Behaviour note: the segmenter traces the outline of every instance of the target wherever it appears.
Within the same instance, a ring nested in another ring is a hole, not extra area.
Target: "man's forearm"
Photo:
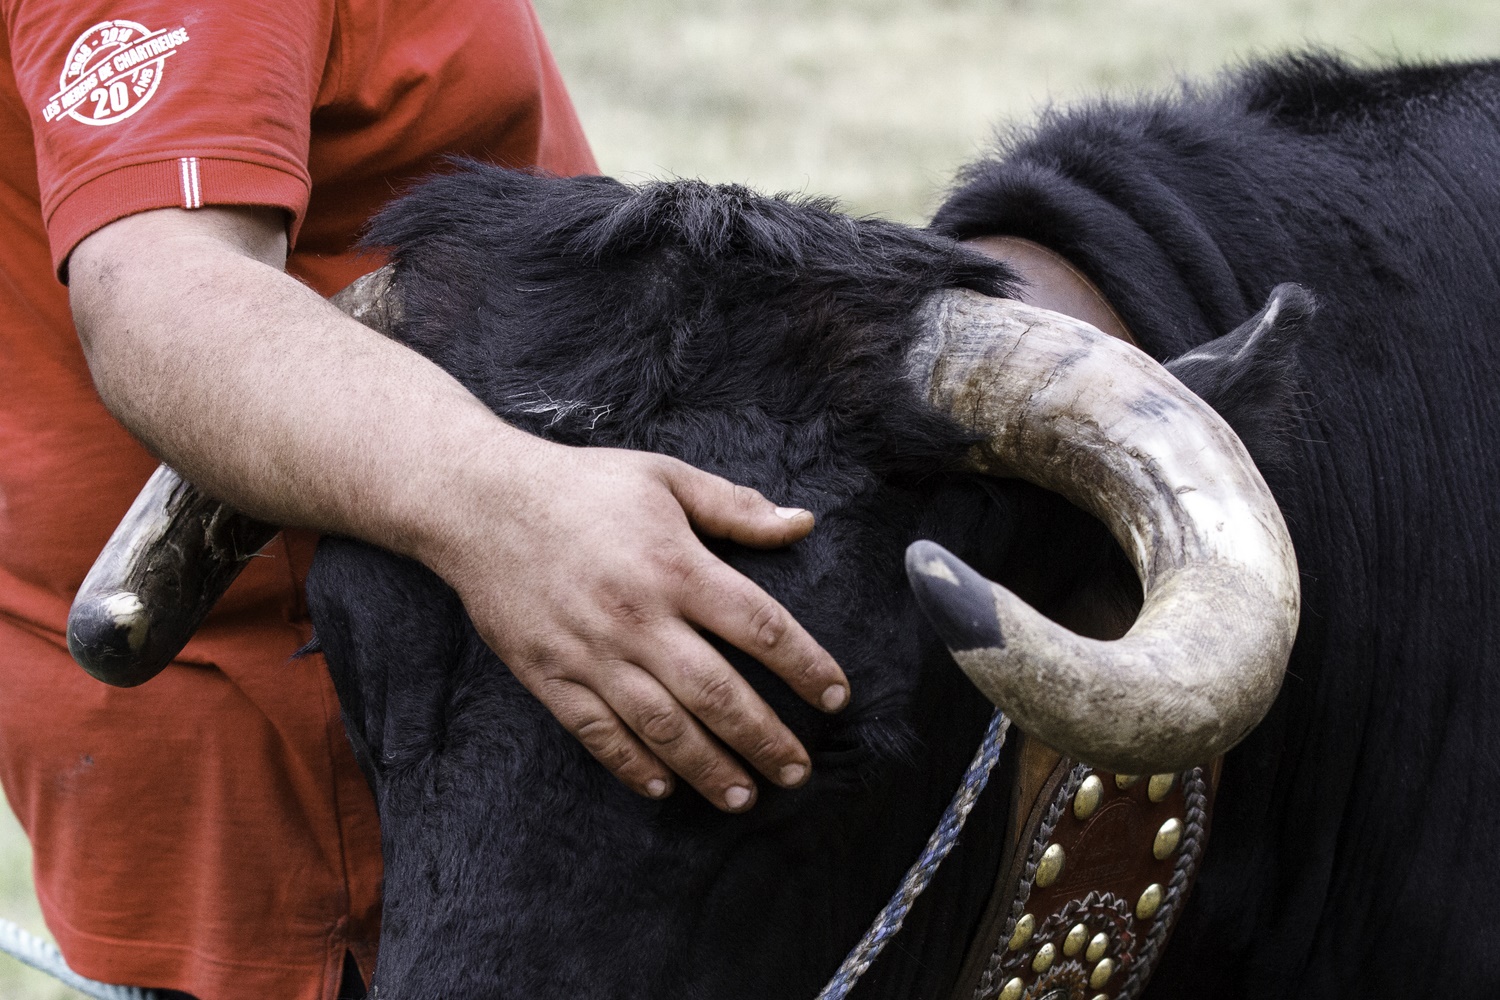
[[[482,464],[494,488],[505,488],[494,452],[525,449],[534,440],[499,421],[452,377],[424,358],[351,320],[279,268],[283,245],[255,239],[230,215],[223,220],[230,236],[244,241],[246,253],[234,253],[223,240],[177,229],[168,217],[141,216],[134,231],[115,236],[152,247],[156,263],[114,247],[106,230],[79,249],[70,260],[75,317],[101,397],[116,417],[187,478],[245,512],[269,521],[353,535],[431,562],[442,528],[433,498],[468,490],[453,477],[482,467],[469,459],[474,448],[489,449],[491,461]]]

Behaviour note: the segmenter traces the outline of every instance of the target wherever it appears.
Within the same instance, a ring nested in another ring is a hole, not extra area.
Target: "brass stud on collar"
[[[1018,919],[1008,943],[1008,950],[1017,951],[1024,947],[1030,940],[1034,932],[1036,923],[1035,918],[1031,913],[1025,913]]]
[[[1041,946],[1033,960],[1032,965],[1033,970],[1039,973],[1044,972],[1051,967],[1056,957],[1056,947],[1050,942]]]
[[[1115,966],[1113,960],[1106,958],[1099,961],[1090,975],[1089,983],[1091,988],[1101,990],[1114,972]]]
[[[1017,977],[1008,981],[999,993],[998,1000],[1021,1000],[1025,985],[1021,978]]]
[[[1086,820],[1096,811],[1102,800],[1104,789],[1102,780],[1096,775],[1091,774],[1082,781],[1074,797],[1073,810],[1075,817],[1080,820]]]
[[[1161,802],[1171,793],[1176,781],[1176,774],[1155,774],[1148,781],[1148,797],[1151,802]]]
[[[1073,926],[1066,936],[1063,946],[1063,952],[1066,957],[1072,958],[1082,951],[1089,938],[1088,929],[1084,924],[1080,923]]]
[[[1183,824],[1176,818],[1171,818],[1162,824],[1154,839],[1152,851],[1154,857],[1158,860],[1164,860],[1172,854],[1179,846],[1183,830]]]
[[[1040,887],[1047,887],[1054,883],[1061,874],[1065,863],[1065,853],[1063,848],[1060,844],[1054,843],[1048,846],[1043,853],[1037,868],[1034,880],[1035,884]]]
[[[1127,790],[1134,786],[1139,780],[1140,776],[1136,775],[1116,775],[1114,779],[1117,789],[1122,791]]]
[[[1107,935],[1101,931],[1090,940],[1085,953],[1085,959],[1090,962],[1096,962],[1104,955],[1109,943]]]
[[[1100,993],[1091,999],[1094,1000],[1111,1000],[1107,995],[1108,994]]]
[[[1153,918],[1163,902],[1164,894],[1163,886],[1158,883],[1152,883],[1142,893],[1135,908],[1136,917],[1143,920]]]

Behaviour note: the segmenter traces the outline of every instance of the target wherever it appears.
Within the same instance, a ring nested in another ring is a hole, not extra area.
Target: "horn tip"
[[[84,670],[97,679],[115,686],[135,686],[159,672],[146,662],[149,617],[139,596],[126,590],[83,598],[74,603],[68,618],[67,637],[69,652]]]
[[[906,553],[906,572],[919,606],[949,649],[954,652],[983,648],[1003,648],[1006,644],[997,615],[993,584],[943,547],[931,541],[919,540],[909,546]]]

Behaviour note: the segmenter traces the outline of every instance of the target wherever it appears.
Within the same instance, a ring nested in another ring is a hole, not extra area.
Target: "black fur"
[[[1500,995],[1500,922],[1491,899],[1500,883],[1500,761],[1493,727],[1500,714],[1500,447],[1500,67],[1493,63],[1363,70],[1316,55],[1250,68],[1205,91],[1131,105],[1103,104],[1049,116],[1039,129],[970,169],[935,221],[937,231],[959,237],[1001,233],[1033,238],[1067,255],[1093,277],[1149,351],[1172,366],[1201,391],[1222,382],[1193,360],[1233,347],[1234,335],[1214,343],[1283,281],[1303,285],[1320,304],[1260,348],[1279,352],[1302,381],[1276,456],[1252,442],[1292,529],[1304,580],[1303,622],[1283,692],[1268,720],[1227,758],[1209,853],[1196,892],[1149,996],[1299,998]],[[1280,375],[1250,374],[1221,385],[1229,401],[1287,390]]]

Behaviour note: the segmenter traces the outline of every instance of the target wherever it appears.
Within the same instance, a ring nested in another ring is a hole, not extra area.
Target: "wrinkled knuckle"
[[[592,751],[603,748],[615,735],[614,727],[609,720],[601,716],[591,716],[575,723],[572,727],[573,734],[584,746]]]
[[[662,569],[670,588],[678,597],[679,601],[687,600],[688,596],[705,588],[711,582],[713,562],[706,554],[684,549],[680,549],[663,556]]]
[[[658,618],[657,612],[649,602],[638,597],[619,596],[604,602],[603,609],[609,620],[617,625],[633,630],[652,625]]]
[[[778,762],[787,756],[788,749],[776,734],[762,734],[755,739],[748,749],[747,756],[753,760],[765,762]]]
[[[706,674],[698,683],[694,698],[694,706],[700,716],[707,719],[720,720],[731,715],[738,701],[738,687],[733,678],[720,671],[713,671]]]
[[[628,740],[624,739],[619,726],[614,720],[596,716],[585,721],[573,730],[575,737],[593,756],[610,769],[618,771],[629,765],[635,756]]]
[[[763,648],[769,649],[777,646],[785,636],[787,629],[787,615],[783,608],[772,599],[763,597],[753,612],[751,618],[751,629],[757,643]]]
[[[596,753],[596,758],[609,770],[616,773],[626,773],[633,769],[637,762],[637,755],[633,748],[627,741],[619,740],[606,747],[602,752]]]
[[[577,685],[565,678],[558,676],[540,676],[532,689],[538,698],[544,702],[564,724],[569,730],[575,732],[585,724],[594,718],[594,713],[579,709],[576,695]]]
[[[738,782],[738,778],[721,753],[705,750],[679,763],[677,770],[693,785],[701,790],[716,790]]]
[[[793,670],[791,682],[795,684],[813,684],[825,679],[825,666],[827,659],[817,651],[812,651],[800,658]]]
[[[656,556],[656,568],[669,581],[676,584],[684,584],[699,571],[700,557],[688,548],[675,546],[658,552]]]
[[[660,708],[648,712],[641,718],[639,731],[644,738],[654,745],[665,747],[670,747],[680,742],[690,730],[682,712],[675,708]]]
[[[548,679],[557,679],[565,674],[568,656],[565,644],[550,639],[544,636],[537,636],[530,639],[517,654],[514,662],[508,664],[514,671]]]
[[[753,488],[737,484],[733,484],[732,500],[736,508],[745,512],[757,512],[768,503],[761,494]]]

